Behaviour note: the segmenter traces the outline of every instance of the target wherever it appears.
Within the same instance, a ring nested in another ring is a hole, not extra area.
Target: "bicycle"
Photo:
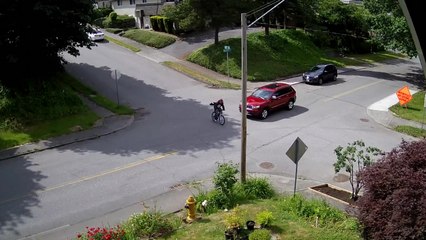
[[[225,117],[223,116],[223,112],[221,107],[218,107],[216,102],[212,103],[209,104],[214,106],[214,109],[212,113],[211,112],[211,117],[213,122],[216,122],[222,125],[226,124],[225,123]]]

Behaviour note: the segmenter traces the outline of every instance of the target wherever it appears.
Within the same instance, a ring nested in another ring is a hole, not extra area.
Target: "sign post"
[[[227,59],[227,67],[228,77],[230,76],[229,69],[229,52],[231,52],[231,47],[227,45],[226,46],[225,44],[223,52],[224,51],[226,53]]]
[[[305,144],[298,136],[297,138],[293,143],[286,153],[286,154],[296,165],[295,175],[294,190],[294,196],[296,192],[297,175],[298,169],[298,163],[300,159],[306,151],[308,147]]]
[[[116,93],[117,101],[117,105],[119,105],[119,100],[118,85],[118,80],[121,76],[121,73],[117,70],[113,70],[111,73],[111,77],[115,80],[116,86]]]

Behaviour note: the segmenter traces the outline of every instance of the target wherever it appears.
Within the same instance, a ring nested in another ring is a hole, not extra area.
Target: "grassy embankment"
[[[41,86],[34,86],[30,91],[13,96],[6,91],[0,91],[0,149],[4,149],[23,144],[66,134],[76,130],[76,125],[79,130],[89,129],[100,118],[86,106],[80,98],[78,94],[90,99],[99,105],[104,107],[117,114],[132,114],[133,110],[127,107],[118,105],[85,86],[71,76],[65,73],[55,75],[54,80],[48,82]]]

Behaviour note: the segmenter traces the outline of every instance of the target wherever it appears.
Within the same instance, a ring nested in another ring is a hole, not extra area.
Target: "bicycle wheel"
[[[218,118],[219,119],[219,123],[222,125],[226,124],[225,123],[225,118],[221,113]]]
[[[211,115],[212,121],[217,122],[218,119],[216,115],[216,112],[212,112]]]

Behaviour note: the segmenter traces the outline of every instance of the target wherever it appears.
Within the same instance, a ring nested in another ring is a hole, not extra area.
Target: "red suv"
[[[290,110],[293,109],[296,98],[296,91],[292,86],[285,83],[273,83],[258,88],[249,96],[247,98],[247,115],[252,116],[259,117],[263,119],[267,118],[270,112],[285,107]],[[239,107],[241,113],[241,103]]]

